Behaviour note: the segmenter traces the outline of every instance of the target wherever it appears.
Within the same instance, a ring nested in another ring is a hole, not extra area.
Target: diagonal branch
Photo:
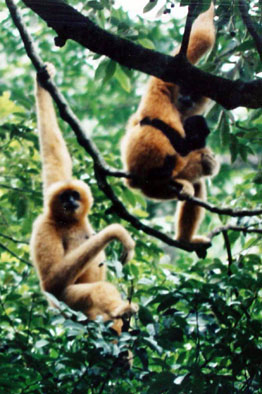
[[[31,266],[33,265],[28,261],[20,257],[15,253],[7,247],[4,244],[0,243],[0,249],[3,249],[4,250],[17,259],[25,264],[30,267]]]
[[[67,39],[72,39],[92,51],[106,56],[126,67],[135,69],[148,74],[153,75],[167,82],[172,82],[179,85],[186,80],[194,92],[209,97],[219,103],[227,109],[231,109],[241,106],[249,108],[258,108],[262,107],[262,80],[259,79],[251,82],[244,82],[240,80],[231,81],[227,79],[210,74],[198,69],[188,62],[184,56],[168,56],[155,51],[150,50],[102,29],[62,0],[23,0],[24,4],[28,6],[42,18],[50,27],[56,31],[59,39],[57,43],[60,45],[64,44]]]
[[[242,19],[249,33],[252,37],[254,41],[257,50],[259,54],[261,61],[262,59],[262,41],[261,36],[257,31],[251,17],[250,16],[248,12],[248,5],[245,0],[239,0],[239,8]]]

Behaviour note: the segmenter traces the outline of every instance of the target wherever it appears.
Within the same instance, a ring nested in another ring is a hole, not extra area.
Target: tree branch
[[[234,231],[243,232],[244,234],[251,233],[258,234],[262,234],[262,229],[258,229],[250,228],[243,226],[228,225],[226,226],[222,226],[215,229],[208,234],[208,237],[211,239],[216,236],[222,232],[226,231]]]
[[[4,245],[5,244],[0,243],[0,248],[6,251],[11,255],[28,266],[30,266],[31,268],[32,264],[30,262],[20,257],[15,253],[9,249],[9,248]]]
[[[248,6],[245,0],[239,0],[239,8],[242,19],[249,33],[252,37],[254,41],[257,50],[259,54],[261,61],[262,59],[262,42],[261,35],[259,35],[251,18],[248,12]]]
[[[9,236],[2,233],[0,233],[0,237],[4,238],[13,242],[13,243],[22,244],[27,244],[28,246],[29,242],[28,241],[24,241],[20,240],[22,241],[13,238]]]
[[[195,18],[195,10],[197,6],[197,4],[193,1],[192,1],[188,8],[188,12],[187,16],[186,23],[183,36],[181,45],[179,53],[180,56],[182,56],[186,57],[187,53],[192,26]]]
[[[59,45],[64,44],[67,39],[74,40],[92,51],[106,56],[126,67],[135,69],[148,74],[153,75],[167,82],[172,82],[180,85],[186,81],[191,87],[194,92],[209,97],[228,109],[232,109],[241,106],[249,108],[258,108],[262,107],[262,80],[259,79],[251,82],[244,82],[240,80],[231,81],[224,78],[215,76],[198,69],[188,62],[184,56],[177,56],[173,57],[162,54],[137,45],[130,41],[108,32],[100,28],[89,19],[67,4],[62,0],[23,0],[24,4],[28,6],[42,18],[49,26],[55,30],[59,38],[56,42]]]
[[[227,231],[224,230],[222,233],[224,238],[226,248],[228,256],[228,276],[231,276],[232,274],[231,267],[233,263],[233,259],[231,249],[231,247]]]
[[[234,217],[242,217],[262,215],[262,209],[251,210],[247,209],[242,210],[229,208],[230,207],[219,208],[200,199],[194,197],[183,195],[181,196],[182,195],[178,193],[178,198],[186,201],[191,202],[200,206],[211,212],[216,213],[220,215],[224,215]]]

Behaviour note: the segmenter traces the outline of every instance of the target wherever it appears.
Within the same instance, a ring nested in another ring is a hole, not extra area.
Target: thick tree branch
[[[250,82],[244,82],[239,80],[233,81],[212,75],[198,69],[189,63],[184,56],[178,56],[172,57],[144,48],[116,35],[114,35],[100,28],[89,19],[81,14],[62,0],[23,0],[23,2],[41,17],[52,28],[57,32],[60,43],[64,43],[67,39],[72,39],[94,52],[107,56],[122,65],[157,77],[165,81],[174,83],[181,85],[186,82],[197,93],[209,97],[219,103],[227,109],[231,109],[241,106],[249,108],[258,108],[262,107],[262,80],[257,80]]]
[[[239,0],[239,8],[242,19],[249,33],[252,37],[254,41],[257,50],[259,54],[261,61],[262,59],[262,41],[261,36],[257,31],[251,17],[250,16],[248,12],[248,5],[245,0]]]

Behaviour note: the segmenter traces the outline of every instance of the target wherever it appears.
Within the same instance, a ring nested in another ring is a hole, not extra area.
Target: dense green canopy
[[[6,5],[1,2],[0,10],[0,191],[0,393],[157,393],[262,393],[262,278],[261,245],[262,219],[256,215],[243,216],[223,215],[207,211],[201,230],[201,234],[212,234],[212,244],[204,258],[168,245],[136,228],[119,218],[110,201],[99,188],[94,172],[92,159],[78,143],[74,133],[64,121],[59,122],[73,158],[75,176],[87,182],[91,188],[95,201],[90,217],[92,224],[97,232],[110,223],[120,222],[129,230],[136,242],[136,256],[124,269],[119,261],[121,249],[117,241],[107,248],[108,277],[126,297],[139,304],[139,315],[131,320],[129,329],[118,338],[102,320],[87,323],[84,315],[71,311],[63,304],[64,315],[49,306],[39,287],[38,279],[29,256],[29,243],[33,220],[42,212],[42,186],[34,94],[35,71],[25,51],[24,46]],[[118,64],[108,57],[97,55],[69,39],[63,47],[55,46],[56,33],[21,1],[16,3],[42,59],[53,63],[58,71],[54,80],[107,164],[121,171],[120,144],[128,118],[136,108],[148,76]],[[208,202],[218,208],[229,207],[234,211],[262,209],[262,179],[261,158],[262,124],[261,109],[237,108],[231,112],[214,102],[206,117],[211,131],[208,142],[220,159],[221,167],[219,174],[208,183]],[[216,10],[217,41],[213,50],[199,66],[203,71],[232,80],[253,81],[259,77],[262,70],[258,41],[261,34],[262,6],[260,1],[249,1],[249,19],[241,1],[218,0]],[[168,1],[162,10],[157,0],[145,3],[145,13],[132,20],[122,9],[115,8],[113,0],[82,1],[72,0],[67,2],[102,28],[147,48],[168,54],[182,39],[185,21],[175,18],[180,5],[188,5],[190,1]],[[176,201],[162,203],[146,200],[141,194],[128,190],[122,178],[108,177],[108,181],[117,196],[131,214],[145,224],[173,238]],[[134,357],[132,369],[128,369],[121,355],[131,348]],[[150,8],[160,15],[153,21],[145,19]],[[257,39],[250,26],[259,34]]]

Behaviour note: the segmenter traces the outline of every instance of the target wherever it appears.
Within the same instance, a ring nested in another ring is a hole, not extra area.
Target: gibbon
[[[105,281],[106,274],[104,249],[110,241],[117,239],[123,244],[125,263],[133,256],[134,242],[126,230],[119,224],[110,225],[97,234],[95,234],[87,218],[93,200],[89,187],[82,181],[72,179],[72,162],[58,125],[51,97],[37,79],[36,84],[36,96],[38,125],[42,166],[44,206],[44,213],[38,217],[34,223],[30,246],[32,259],[37,270],[42,290],[50,293],[73,309],[83,311],[91,320],[102,314],[104,320],[113,320],[113,329],[120,335],[123,322],[121,318],[135,313],[138,309],[137,305],[121,299],[119,292],[112,284]],[[51,78],[54,73],[54,67],[50,64],[46,64],[46,70]]]
[[[149,83],[136,112],[129,120],[126,134],[121,143],[122,158],[125,169],[132,177],[126,180],[128,187],[140,189],[147,197],[159,200],[177,199],[177,192],[206,200],[206,189],[204,177],[217,174],[218,164],[211,150],[205,146],[205,140],[209,132],[205,119],[201,115],[206,107],[208,99],[191,93],[190,89],[165,82],[155,77],[150,77]],[[212,2],[210,8],[205,12],[199,15],[193,23],[187,53],[188,60],[192,63],[196,63],[213,45],[215,41],[215,30],[213,21],[214,13],[214,6]],[[188,202],[178,202],[176,218],[176,239],[181,241],[199,243],[209,242],[208,238],[195,235],[203,217],[203,208]],[[175,48],[174,55],[179,52],[179,48]]]

